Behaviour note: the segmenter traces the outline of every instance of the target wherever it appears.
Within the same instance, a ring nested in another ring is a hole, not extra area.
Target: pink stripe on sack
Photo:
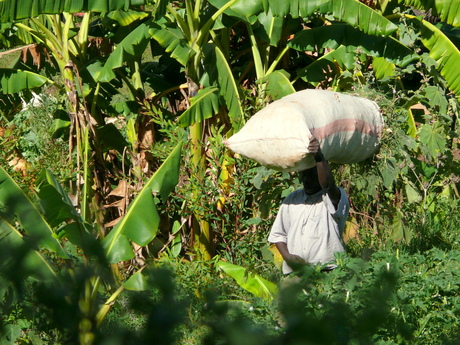
[[[357,119],[340,119],[331,122],[326,125],[322,127],[314,128],[310,128],[311,133],[319,140],[322,140],[331,135],[335,134],[339,132],[359,132],[363,134],[380,138],[381,134],[381,126],[375,126],[365,121]]]

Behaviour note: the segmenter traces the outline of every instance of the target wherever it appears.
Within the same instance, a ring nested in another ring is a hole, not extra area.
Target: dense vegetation
[[[280,1],[276,0],[92,1],[0,0],[0,138],[3,150],[0,154],[0,338],[2,344],[332,344],[457,344],[460,339],[460,275],[459,204],[460,158],[458,116],[460,88],[460,8],[455,0],[330,0]],[[317,267],[305,267],[301,282],[281,290],[280,256],[265,240],[281,200],[300,185],[295,174],[275,172],[227,150],[223,140],[239,130],[248,118],[271,101],[304,88],[332,89],[376,100],[384,112],[385,127],[379,152],[365,162],[334,167],[334,175],[350,196],[351,208],[345,235],[347,255],[337,256],[338,268],[326,275]]]

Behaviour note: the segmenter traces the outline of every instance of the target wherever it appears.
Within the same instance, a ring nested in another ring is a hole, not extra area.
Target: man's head
[[[317,168],[315,165],[315,167],[305,170],[301,171],[300,174],[300,178],[303,184],[305,192],[310,195],[314,194],[320,191],[322,188],[319,182]]]

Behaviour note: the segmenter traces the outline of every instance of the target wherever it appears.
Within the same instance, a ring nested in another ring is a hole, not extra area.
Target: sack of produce
[[[312,167],[316,164],[312,156],[308,151],[309,139],[312,135],[318,139],[324,156],[328,161],[339,164],[360,162],[370,157],[378,148],[383,125],[383,119],[378,105],[373,101],[363,98],[332,91],[309,89],[291,94],[271,103],[251,117],[239,132],[227,139],[225,143],[229,149],[273,169],[283,171],[301,171]]]

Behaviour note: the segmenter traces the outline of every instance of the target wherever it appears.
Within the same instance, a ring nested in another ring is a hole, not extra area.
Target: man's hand
[[[308,150],[313,156],[317,162],[322,160],[323,158],[323,156],[321,150],[319,141],[312,135],[311,135],[309,139],[310,140],[308,148]]]
[[[283,242],[276,242],[275,245],[286,263],[294,270],[298,270],[302,268],[302,266],[306,265],[307,263],[304,259],[299,256],[295,254],[292,254],[288,251],[287,244]]]
[[[308,264],[307,263],[304,259],[297,255],[293,254],[288,254],[286,255],[285,255],[284,259],[289,266],[294,270],[296,270],[300,269],[304,266]]]

